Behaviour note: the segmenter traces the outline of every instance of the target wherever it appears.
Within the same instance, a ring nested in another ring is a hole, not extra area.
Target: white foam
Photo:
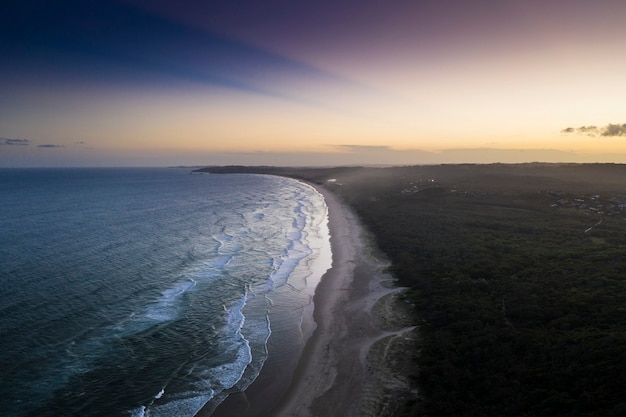
[[[166,303],[170,303],[174,301],[174,299],[181,295],[196,285],[196,282],[193,280],[188,280],[162,292],[163,297],[162,302]]]
[[[198,413],[203,408],[205,404],[213,398],[213,393],[211,392],[204,395],[198,395],[194,392],[190,392],[182,395],[189,395],[189,397],[175,400],[162,404],[150,406],[146,409],[144,414],[137,415],[137,417],[143,416],[150,417],[192,417]]]
[[[162,297],[153,305],[148,308],[145,317],[153,321],[162,322],[173,320],[177,317],[179,310],[179,298],[197,284],[193,279],[187,279],[189,280],[179,283],[171,288],[167,289],[162,292]]]
[[[207,265],[209,268],[221,270],[230,264],[234,257],[234,255],[223,255],[209,260]]]
[[[129,413],[131,416],[132,417],[145,417],[145,415],[146,407],[142,405],[136,409],[130,411]]]

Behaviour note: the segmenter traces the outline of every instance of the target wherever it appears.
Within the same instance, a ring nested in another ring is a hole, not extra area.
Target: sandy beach
[[[333,257],[333,265],[316,289],[314,318],[318,325],[317,330],[308,342],[302,355],[292,383],[279,405],[272,410],[269,417],[298,416],[373,416],[392,415],[397,401],[408,394],[409,382],[392,369],[393,347],[398,348],[401,341],[416,337],[416,329],[407,326],[409,320],[408,309],[395,297],[402,289],[393,286],[392,278],[383,271],[388,264],[376,253],[354,213],[331,192],[322,187],[315,187],[323,194],[329,209],[329,224]]]
[[[232,394],[213,414],[218,417],[237,416],[296,417],[319,416],[391,416],[398,405],[417,396],[415,392],[410,392],[407,371],[409,365],[403,351],[417,335],[417,331],[409,325],[408,307],[396,298],[402,289],[393,286],[392,278],[383,271],[388,264],[376,253],[354,213],[331,192],[320,186],[314,186],[324,197],[328,206],[332,253],[332,266],[323,277],[315,292],[313,313],[317,328],[306,344],[299,358],[294,358],[295,370],[274,370],[272,374],[264,371],[245,393]]]
[[[293,366],[263,371],[257,380],[243,393],[233,394],[215,410],[213,417],[239,417],[376,416],[394,416],[399,405],[417,397],[417,392],[411,392],[408,371],[411,365],[403,351],[417,335],[417,330],[410,326],[409,308],[397,297],[403,289],[394,287],[392,277],[384,272],[388,264],[373,247],[354,213],[333,193],[323,187],[313,185],[324,197],[328,206],[330,238],[332,251],[332,267],[328,270],[315,290],[313,315],[317,327],[298,357],[290,358]]]

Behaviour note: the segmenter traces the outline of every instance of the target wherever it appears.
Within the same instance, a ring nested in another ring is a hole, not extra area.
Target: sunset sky
[[[147,166],[232,164],[317,165],[362,164],[419,164],[472,162],[626,162],[626,2],[622,0],[474,0],[404,0],[370,1],[343,0],[199,1],[131,0],[109,1],[4,1],[0,7],[0,166]]]

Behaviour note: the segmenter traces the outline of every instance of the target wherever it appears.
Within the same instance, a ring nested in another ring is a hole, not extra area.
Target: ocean
[[[331,264],[327,209],[322,196],[314,188],[291,179],[258,175],[190,175],[189,169],[8,169],[0,170],[0,410],[1,416],[192,416],[202,408],[209,414],[229,393],[245,390],[259,374],[269,356],[274,367],[298,355],[315,326],[311,318],[314,288]]]

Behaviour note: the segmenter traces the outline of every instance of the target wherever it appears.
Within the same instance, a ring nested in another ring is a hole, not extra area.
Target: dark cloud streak
[[[0,145],[19,146],[29,146],[30,144],[30,140],[26,139],[5,138],[3,137],[1,138],[0,139]]]
[[[338,149],[344,151],[357,153],[362,152],[375,152],[390,151],[394,151],[391,147],[383,145],[330,145]]]
[[[39,148],[63,148],[63,145],[49,144],[42,144],[37,146]]]

